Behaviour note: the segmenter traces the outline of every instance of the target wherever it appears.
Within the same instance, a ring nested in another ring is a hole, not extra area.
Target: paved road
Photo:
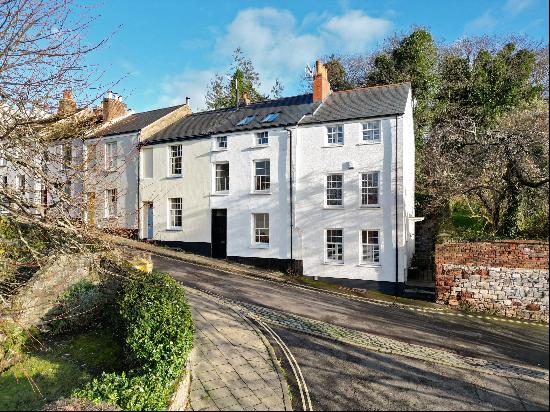
[[[350,328],[413,343],[452,351],[461,355],[526,365],[549,367],[548,350],[549,340],[548,329],[544,327],[519,325],[500,322],[451,317],[435,314],[421,313],[369,303],[353,301],[340,297],[268,282],[225,273],[167,258],[154,256],[155,269],[168,271],[185,285],[214,292],[228,298],[280,310]]]
[[[275,328],[276,331],[290,348],[297,359],[307,382],[314,410],[516,410],[548,410],[548,384],[477,373],[466,370],[452,368],[393,355],[387,355],[368,351],[364,349],[330,340],[309,336],[304,340],[304,335],[285,329]],[[277,355],[284,360],[282,353]],[[298,411],[299,404],[295,404]]]

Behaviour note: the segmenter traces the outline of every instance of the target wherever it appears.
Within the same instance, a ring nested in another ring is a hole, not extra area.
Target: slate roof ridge
[[[358,87],[350,89],[342,90],[338,91],[334,91],[331,93],[344,93],[357,91],[361,91],[380,88],[391,87],[395,87],[407,85],[411,86],[411,82],[401,82],[397,83],[393,83],[381,85],[377,85],[362,87]]]

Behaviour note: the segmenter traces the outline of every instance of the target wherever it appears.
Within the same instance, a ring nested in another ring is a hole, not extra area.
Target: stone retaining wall
[[[438,303],[448,304],[452,306],[465,305],[476,311],[489,311],[500,315],[548,322],[549,314],[549,298],[548,243],[529,241],[502,241],[498,242],[450,243],[436,246],[436,299]]]

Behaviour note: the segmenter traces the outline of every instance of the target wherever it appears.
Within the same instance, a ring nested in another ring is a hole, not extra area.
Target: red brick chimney
[[[63,91],[63,98],[59,100],[58,111],[59,116],[67,116],[75,113],[77,109],[77,105],[72,96],[72,91],[67,89]]]
[[[114,95],[110,90],[103,100],[102,107],[103,105],[103,122],[105,123],[122,116],[126,114],[127,109],[120,96]]]
[[[328,75],[326,67],[318,60],[316,62],[316,71],[314,76],[313,85],[313,102],[322,101],[331,93],[330,84],[328,80]]]

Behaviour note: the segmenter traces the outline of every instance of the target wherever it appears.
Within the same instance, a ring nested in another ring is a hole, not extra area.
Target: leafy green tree
[[[328,79],[331,86],[331,90],[336,91],[347,90],[353,88],[353,86],[349,80],[347,72],[342,63],[341,58],[336,56],[333,54],[328,59],[325,64],[328,74]]]
[[[525,49],[517,50],[516,44],[508,43],[494,54],[486,49],[479,50],[472,59],[465,56],[454,54],[447,54],[442,57],[440,68],[441,85],[437,99],[437,103],[440,110],[439,117],[447,117],[467,114],[476,121],[477,127],[488,127],[496,119],[511,110],[529,103],[541,96],[544,89],[543,85],[532,80],[535,71],[536,55],[533,51]]]
[[[439,79],[437,71],[437,65],[438,55],[437,48],[429,31],[420,28],[414,30],[411,34],[402,38],[395,47],[385,52],[380,53],[374,58],[373,68],[368,74],[365,80],[366,85],[376,85],[403,82],[411,82],[413,93],[413,97],[416,101],[414,112],[416,132],[419,138],[424,135],[431,122],[433,115],[433,100],[437,93],[439,85]]]
[[[276,98],[281,96],[283,88],[282,83],[277,79],[270,95],[265,95],[259,92],[261,85],[260,77],[251,60],[244,55],[240,48],[236,48],[231,66],[226,75],[217,73],[211,81],[208,87],[206,97],[206,104],[208,109],[217,109],[237,106],[237,88],[241,102],[245,93],[252,103],[262,101],[272,97]]]

